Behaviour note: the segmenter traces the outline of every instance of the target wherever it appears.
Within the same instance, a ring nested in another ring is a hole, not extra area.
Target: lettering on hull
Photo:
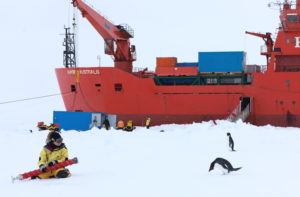
[[[88,69],[84,70],[69,70],[67,72],[68,75],[75,75],[76,71],[78,72],[79,71],[79,74],[85,74],[96,75],[100,75],[100,70],[97,70]]]

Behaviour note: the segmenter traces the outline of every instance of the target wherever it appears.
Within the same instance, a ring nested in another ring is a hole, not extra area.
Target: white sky
[[[250,1],[232,0],[218,0],[212,1],[190,0],[181,1],[167,0],[162,1],[118,0],[103,1],[99,0],[88,0],[94,7],[110,19],[114,24],[127,23],[135,30],[135,37],[131,42],[136,45],[138,61],[133,64],[137,67],[147,67],[153,70],[155,66],[155,57],[160,56],[176,56],[180,62],[190,62],[197,61],[198,51],[219,51],[242,50],[246,51],[248,55],[247,60],[248,64],[265,64],[265,57],[259,55],[263,41],[259,38],[244,34],[245,30],[264,33],[268,31],[274,33],[279,22],[278,17],[279,11],[267,8],[268,0],[254,0]],[[62,45],[64,29],[64,25],[68,25],[68,20],[72,18],[73,8],[70,4],[71,0],[29,0],[23,1],[9,0],[0,0],[1,9],[0,16],[1,31],[0,42],[1,65],[2,73],[0,78],[1,90],[6,93],[1,95],[1,101],[51,94],[59,92],[53,68],[62,67],[62,55],[63,49]],[[101,66],[112,66],[114,61],[108,56],[104,55],[102,39],[90,24],[78,14],[79,31],[78,40],[79,66],[98,66],[97,55],[101,55]]]

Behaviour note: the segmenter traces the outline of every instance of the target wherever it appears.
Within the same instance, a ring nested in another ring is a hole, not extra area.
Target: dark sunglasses
[[[52,141],[59,143],[61,143],[63,140],[63,138],[59,138],[55,140]]]

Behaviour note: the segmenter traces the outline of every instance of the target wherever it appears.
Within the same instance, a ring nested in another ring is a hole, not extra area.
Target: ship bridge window
[[[292,23],[296,23],[297,21],[297,15],[295,14],[288,14],[287,17],[288,22]]]
[[[113,86],[115,87],[115,91],[122,91],[122,84],[118,83],[117,83]]]
[[[274,52],[281,52],[281,48],[274,48]]]

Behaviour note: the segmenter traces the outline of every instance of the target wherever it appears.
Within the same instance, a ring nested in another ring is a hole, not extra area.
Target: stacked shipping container
[[[214,73],[235,72],[240,73],[244,71],[247,71],[245,65],[245,57],[246,53],[242,51],[231,51],[227,52],[198,52],[198,62],[185,62],[177,63],[177,57],[156,57],[156,74],[159,76],[194,76],[198,74],[198,72],[205,73]],[[250,66],[249,68],[252,72],[253,68]]]
[[[198,68],[194,66],[195,67],[178,67],[177,60],[177,58],[175,57],[157,57],[156,60],[156,74],[159,76],[194,76],[198,74]],[[188,64],[190,63],[185,63]]]
[[[175,57],[157,57],[156,60],[156,67],[175,67],[177,64],[177,58]]]
[[[245,52],[241,51],[232,51],[228,52],[199,52],[198,56],[199,70],[201,72],[210,72],[208,73],[217,72],[243,72],[245,63]]]
[[[181,63],[177,63],[177,67],[198,67],[198,62],[183,62]]]

